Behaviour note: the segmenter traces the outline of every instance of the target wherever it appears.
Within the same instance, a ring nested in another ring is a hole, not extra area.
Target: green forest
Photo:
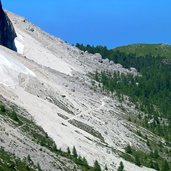
[[[155,57],[150,54],[143,56],[136,56],[136,54],[130,54],[132,53],[127,54],[123,52],[111,50],[107,49],[107,47],[99,46],[91,46],[89,45],[85,46],[81,44],[76,44],[76,47],[84,51],[87,51],[91,53],[100,53],[104,59],[107,58],[115,62],[116,63],[120,63],[123,67],[128,68],[132,67],[137,69],[140,75],[136,76],[129,74],[125,75],[125,74],[104,72],[100,73],[96,72],[94,79],[99,82],[102,83],[104,91],[117,92],[118,96],[125,95],[129,96],[131,101],[135,103],[138,109],[139,109],[147,114],[144,118],[143,126],[144,126],[152,131],[168,140],[169,144],[171,141],[171,65],[164,62],[166,60],[163,55]],[[150,124],[147,122],[152,121]]]
[[[142,126],[161,137],[165,138],[167,145],[171,147],[171,64],[166,62],[168,58],[163,56],[164,54],[153,56],[152,53],[146,54],[143,56],[138,56],[134,53],[126,53],[122,51],[116,50],[111,50],[106,47],[100,46],[91,46],[89,45],[85,46],[82,44],[76,44],[76,47],[84,51],[95,54],[96,53],[100,53],[103,59],[107,58],[113,61],[120,64],[124,67],[128,69],[132,67],[137,69],[138,74],[122,74],[118,72],[113,73],[106,71],[100,73],[96,71],[93,75],[93,79],[100,83],[99,86],[104,93],[115,93],[122,102],[124,99],[124,95],[128,96],[130,100],[135,104],[138,110],[144,113],[144,115],[140,115],[135,118],[128,118],[128,120],[138,124],[138,125]],[[125,154],[121,157],[138,165],[142,165],[153,168],[157,170],[164,171],[170,171],[171,167],[167,162],[162,156],[170,156],[171,151],[165,151],[162,144],[158,148],[154,142],[150,142],[146,136],[147,144],[152,152],[150,154],[146,154],[141,151],[138,151],[132,148],[130,153],[127,149]],[[138,133],[139,136],[143,136],[140,131]],[[152,155],[155,154],[161,154],[159,155]],[[122,164],[120,167],[122,168]]]

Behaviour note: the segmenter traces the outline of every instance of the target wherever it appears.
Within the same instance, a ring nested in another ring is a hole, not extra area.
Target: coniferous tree
[[[132,149],[130,145],[128,145],[125,150],[126,150],[127,153],[131,154],[132,153]]]
[[[6,112],[6,109],[4,105],[0,105],[0,108],[1,112]]]
[[[124,166],[122,161],[121,161],[119,166],[117,170],[118,171],[124,171]]]
[[[83,157],[82,162],[84,166],[88,166],[88,163],[85,157]]]
[[[169,171],[170,169],[170,168],[168,163],[165,159],[162,164],[162,166],[161,171]]]
[[[94,162],[94,171],[101,171],[101,168],[97,160]]]
[[[154,169],[158,171],[161,170],[159,168],[159,164],[156,162],[154,162],[153,165]]]
[[[13,120],[18,122],[19,120],[19,119],[15,111],[13,110],[11,114],[11,116]]]
[[[67,153],[70,154],[71,154],[70,148],[68,146],[67,148]]]
[[[76,159],[78,156],[78,155],[75,147],[74,145],[72,152],[73,155]]]
[[[138,155],[135,155],[135,163],[137,166],[141,166],[141,163]]]

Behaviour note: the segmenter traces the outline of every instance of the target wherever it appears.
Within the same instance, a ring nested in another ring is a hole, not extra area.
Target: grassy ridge
[[[114,52],[119,51],[126,54],[135,54],[137,57],[144,56],[151,54],[154,57],[161,56],[159,57],[167,58],[171,58],[171,47],[170,45],[162,44],[133,44],[131,45],[124,46],[118,47],[113,49]]]

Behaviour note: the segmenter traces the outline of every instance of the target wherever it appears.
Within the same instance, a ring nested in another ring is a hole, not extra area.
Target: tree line
[[[126,54],[122,52],[118,51],[114,51],[104,46],[94,46],[79,44],[77,42],[76,47],[84,51],[88,51],[90,53],[100,53],[104,59],[107,58],[115,62],[116,63],[120,63],[123,67],[128,68],[135,67],[139,73],[139,76],[134,76],[130,74],[122,74],[115,72],[114,73],[106,72],[105,71],[100,73],[96,72],[94,75],[94,79],[99,82],[102,83],[102,87],[103,91],[111,92],[115,92],[120,98],[124,95],[129,96],[131,101],[135,103],[138,109],[139,109],[147,114],[144,118],[143,126],[144,126],[154,132],[168,140],[169,144],[171,141],[171,133],[170,135],[171,129],[171,65],[167,64],[163,61],[163,55],[155,57],[150,54],[145,56],[138,57],[134,54]],[[149,125],[149,120],[151,122]]]

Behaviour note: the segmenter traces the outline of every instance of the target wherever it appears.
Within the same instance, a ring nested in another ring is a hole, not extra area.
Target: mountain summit
[[[16,51],[16,48],[14,43],[14,39],[15,39],[17,35],[16,34],[13,26],[10,20],[6,14],[3,10],[2,8],[2,4],[0,0],[0,45],[2,45],[8,48]]]

